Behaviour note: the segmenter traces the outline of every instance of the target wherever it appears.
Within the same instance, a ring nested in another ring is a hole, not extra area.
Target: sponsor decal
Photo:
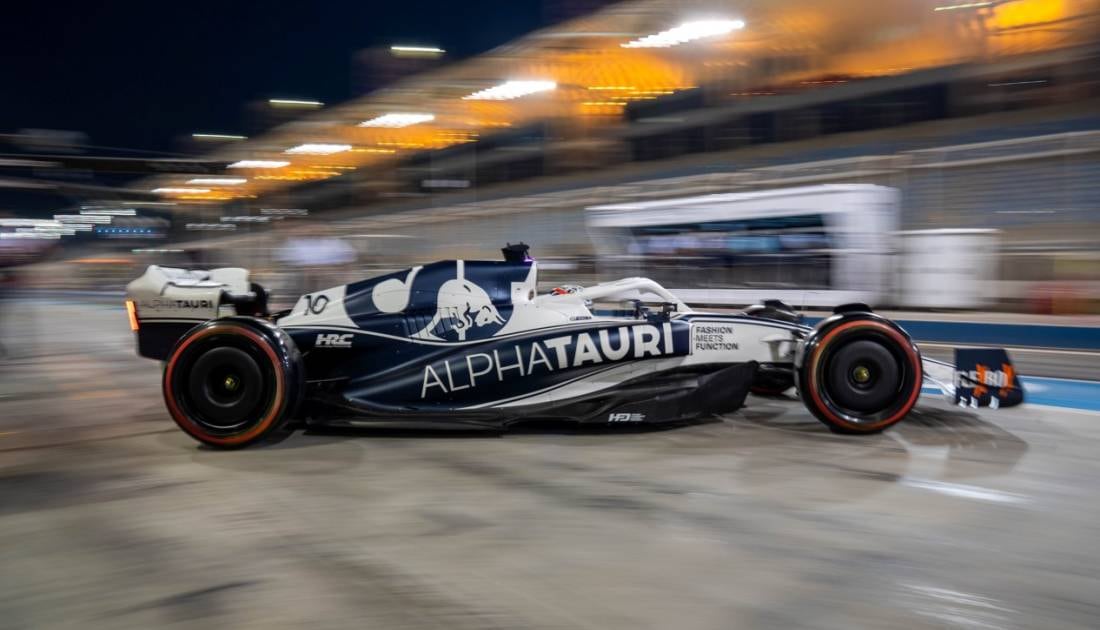
[[[643,422],[645,419],[645,414],[637,413],[611,413],[608,418],[608,422],[612,423],[631,422]]]
[[[216,306],[212,300],[206,299],[182,299],[154,298],[146,301],[142,301],[139,305],[139,309],[156,310],[181,310],[212,309]]]
[[[326,333],[322,333],[317,335],[315,347],[348,348],[352,347],[352,342],[353,334]]]
[[[685,354],[681,348],[678,353],[670,323],[659,326],[646,324],[604,329],[517,343],[508,348],[472,353],[426,365],[422,373],[420,399],[445,396],[463,390],[501,383],[513,379],[536,377],[563,370],[621,361]]]
[[[966,371],[956,371],[956,386],[968,387],[972,389],[975,396],[983,396],[989,393],[991,389],[998,390],[997,395],[1006,396],[1012,385],[1015,374],[1012,364],[1003,363],[998,370],[982,364],[977,364],[974,370]]]
[[[954,377],[956,392],[955,401],[959,406],[975,408],[987,406],[994,408],[1016,405],[1022,402],[1023,396],[1014,367],[1004,350],[957,350],[956,355],[956,369]]]
[[[733,324],[713,323],[697,324],[691,327],[691,354],[719,353],[735,351],[739,350],[739,344],[735,339],[736,328]]]

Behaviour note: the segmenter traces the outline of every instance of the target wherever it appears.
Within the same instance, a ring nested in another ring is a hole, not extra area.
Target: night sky
[[[542,26],[544,0],[480,0],[452,2],[405,0],[392,2],[328,0],[310,1],[240,0],[164,2],[155,0],[54,1],[6,2],[0,16],[0,77],[0,134],[26,128],[77,130],[88,133],[90,144],[156,151],[177,151],[177,139],[194,131],[240,133],[247,128],[246,102],[273,97],[310,98],[333,104],[352,96],[352,53],[363,48],[407,42],[440,45],[452,60],[482,52]]]

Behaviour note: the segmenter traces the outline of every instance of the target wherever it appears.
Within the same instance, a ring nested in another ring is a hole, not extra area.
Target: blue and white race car
[[[265,289],[249,281],[246,269],[230,268],[199,271],[153,267],[129,285],[126,304],[141,356],[164,361],[163,393],[170,414],[178,426],[201,443],[234,449],[282,435],[296,426],[348,426],[387,424],[502,428],[518,422],[551,420],[606,424],[670,423],[706,418],[742,407],[749,391],[778,394],[795,386],[806,408],[832,430],[844,433],[878,433],[905,418],[927,384],[965,406],[1008,406],[1020,403],[1024,395],[1004,350],[957,351],[958,367],[924,358],[905,330],[861,304],[845,305],[812,328],[781,302],[767,302],[738,313],[697,312],[651,279],[632,278],[586,287],[566,287],[539,293],[538,264],[527,255],[527,246],[508,246],[503,261],[442,261],[304,295],[289,312],[268,313]]]

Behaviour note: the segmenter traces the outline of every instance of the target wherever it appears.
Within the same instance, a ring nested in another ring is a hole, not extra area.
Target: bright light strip
[[[279,106],[311,107],[319,107],[323,106],[323,102],[313,100],[291,99],[279,99],[269,99],[269,104]]]
[[[310,213],[308,209],[295,209],[273,208],[265,208],[260,210],[261,215],[272,216],[306,216]]]
[[[625,48],[664,48],[678,45],[699,39],[724,35],[736,30],[744,28],[745,22],[741,20],[703,20],[684,23],[671,29],[630,41],[620,45]]]
[[[446,51],[437,47],[416,46],[398,45],[394,45],[390,47],[391,52],[406,53],[434,54],[436,55],[445,53]]]
[[[56,240],[60,239],[61,235],[57,233],[37,232],[12,232],[0,233],[0,239],[29,239],[52,240]]]
[[[256,169],[281,168],[289,165],[290,161],[278,160],[253,160],[245,159],[229,164],[227,168],[245,168]]]
[[[990,1],[984,1],[982,2],[977,2],[944,6],[936,7],[932,10],[936,12],[944,11],[983,7],[990,6],[994,3]]]
[[[433,114],[414,113],[388,113],[363,122],[359,123],[358,127],[370,127],[401,128],[432,121],[436,118]]]
[[[84,209],[80,210],[80,215],[87,215],[126,216],[136,216],[136,209],[123,208],[121,209]]]
[[[0,227],[36,227],[41,225],[50,226],[59,226],[61,225],[60,221],[54,220],[32,219],[0,218]]]
[[[187,223],[184,229],[191,231],[231,231],[237,228],[236,224],[228,223]]]
[[[162,187],[151,190],[151,192],[161,194],[203,194],[211,192],[211,190],[207,188],[175,187]]]
[[[17,228],[16,232],[25,231],[23,232],[30,231],[48,233],[53,233],[70,236],[75,234],[76,230],[68,227],[53,227],[39,226],[34,228]]]
[[[109,224],[112,220],[112,216],[106,215],[87,215],[81,214],[77,215],[63,214],[55,214],[54,219],[58,222],[64,223],[95,224]]]
[[[306,143],[291,148],[284,151],[284,153],[291,154],[330,155],[351,150],[352,146],[347,144]]]
[[[74,231],[61,228],[16,228],[14,233],[21,234],[39,234],[48,237],[55,237],[65,235],[73,235]]]
[[[224,216],[220,217],[220,221],[224,223],[265,223],[271,220],[270,216],[243,215],[239,216]]]
[[[464,97],[463,100],[509,100],[540,92],[548,91],[556,89],[557,85],[554,81],[538,80],[522,80],[520,81],[509,81],[493,87],[478,91]]]
[[[191,138],[198,139],[229,140],[244,140],[248,137],[241,135],[205,133],[193,133]]]
[[[206,177],[202,178],[194,178],[187,181],[187,184],[204,185],[218,186],[223,185],[229,186],[245,184],[248,180],[245,178],[231,177]]]

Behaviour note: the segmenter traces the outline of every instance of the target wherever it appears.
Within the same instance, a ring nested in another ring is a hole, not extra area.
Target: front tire
[[[178,342],[169,357],[163,376],[164,397],[170,414],[178,426],[196,440],[217,448],[239,448],[282,436],[289,420],[295,412],[303,389],[301,358],[292,340],[282,331],[261,320],[243,317],[234,317],[210,321],[193,329]]]
[[[923,380],[922,363],[918,349],[909,337],[891,322],[873,315],[840,317],[824,323],[806,340],[801,364],[796,372],[799,390],[804,403],[813,414],[835,433],[863,434],[880,432],[902,420],[916,404]]]

